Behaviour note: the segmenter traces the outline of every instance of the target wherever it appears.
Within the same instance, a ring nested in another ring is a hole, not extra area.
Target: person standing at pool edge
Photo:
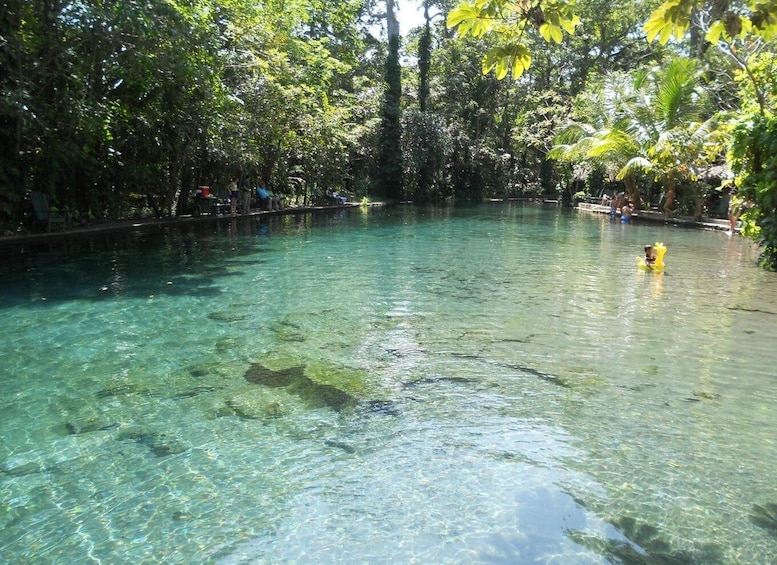
[[[232,177],[228,187],[229,196],[230,200],[230,211],[232,216],[236,216],[238,198],[239,194],[236,177]]]
[[[731,195],[729,207],[728,217],[730,228],[726,233],[733,236],[736,232],[736,228],[738,221],[742,214],[753,206],[749,200],[744,201],[737,196],[737,192],[736,189],[731,191]]]
[[[251,208],[252,190],[250,180],[248,176],[243,176],[240,186],[240,190],[242,195],[242,214],[249,214]]]

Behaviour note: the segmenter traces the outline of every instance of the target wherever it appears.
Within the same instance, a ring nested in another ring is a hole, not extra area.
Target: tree
[[[414,109],[403,112],[403,154],[405,158],[406,188],[408,196],[418,202],[440,202],[448,200],[452,196],[445,168],[451,152],[451,142],[448,131],[441,116],[432,112],[424,112]]]
[[[404,194],[403,165],[401,147],[401,69],[399,59],[399,51],[400,41],[398,24],[394,12],[394,5],[393,0],[387,0],[387,22],[389,49],[385,67],[385,81],[384,98],[381,113],[381,122],[379,144],[378,166],[375,180],[378,194],[394,201],[402,200]]]
[[[734,169],[737,173],[737,182],[742,188],[742,195],[757,205],[750,213],[758,229],[752,235],[761,245],[760,265],[766,269],[777,272],[777,163],[774,157],[777,153],[777,119],[772,115],[767,116],[755,115],[749,120],[743,120],[734,128],[731,153]]]
[[[743,3],[724,2],[722,8],[712,11],[713,16],[701,27],[706,33],[704,38],[734,60],[740,69],[740,76],[750,87],[743,89],[746,110],[734,118],[733,138],[730,153],[737,176],[736,181],[745,196],[752,199],[756,206],[752,214],[758,227],[756,233],[762,248],[761,263],[766,269],[777,270],[777,185],[772,155],[777,143],[777,126],[771,112],[775,102],[772,75],[758,72],[759,65],[764,62],[752,50],[753,45],[757,50],[774,39],[777,28],[777,4],[767,0],[748,0]],[[670,0],[659,7],[644,26],[650,41],[657,39],[664,44],[672,38],[682,38],[699,18],[694,19],[708,4],[695,0]],[[748,90],[756,101],[757,111],[747,110]],[[768,56],[767,60],[774,61],[773,56]]]
[[[587,160],[605,169],[616,179],[624,182],[630,200],[639,203],[638,175],[648,173],[661,182],[667,192],[672,191],[683,180],[696,180],[700,171],[721,158],[723,146],[717,135],[714,121],[708,120],[710,109],[706,102],[706,93],[701,86],[702,67],[691,59],[675,58],[667,66],[637,71],[629,75],[611,75],[604,85],[593,115],[599,117],[599,121],[591,123],[572,123],[559,136],[559,143],[549,155],[554,158],[572,162]]]

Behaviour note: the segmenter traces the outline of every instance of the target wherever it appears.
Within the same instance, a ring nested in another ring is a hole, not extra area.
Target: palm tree
[[[677,57],[664,67],[636,71],[630,75],[616,74],[608,76],[592,100],[581,101],[589,108],[590,121],[570,123],[556,138],[557,144],[549,153],[549,157],[569,162],[588,161],[603,168],[613,178],[624,182],[629,199],[637,203],[641,202],[637,181],[640,174],[650,173],[664,185],[666,191],[672,190],[680,180],[696,180],[699,170],[718,159],[723,147],[714,135],[714,122],[701,120],[707,111],[706,94],[701,85],[701,68],[696,61]]]

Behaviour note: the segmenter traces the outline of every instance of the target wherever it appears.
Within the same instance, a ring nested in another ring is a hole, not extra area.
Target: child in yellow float
[[[652,271],[664,271],[664,264],[663,257],[667,250],[663,243],[657,241],[654,246],[649,245],[645,245],[645,256],[636,258],[639,269]]]

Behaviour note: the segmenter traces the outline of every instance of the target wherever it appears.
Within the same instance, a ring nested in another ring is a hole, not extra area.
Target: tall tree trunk
[[[404,193],[403,169],[401,145],[401,69],[399,59],[399,26],[394,13],[394,0],[387,0],[387,23],[389,47],[385,71],[385,86],[379,146],[378,169],[376,179],[377,190],[380,195],[394,201],[402,200]]]
[[[429,84],[428,77],[430,68],[431,50],[431,29],[428,3],[424,5],[425,26],[419,42],[418,64],[419,72],[419,108],[422,113],[426,111],[429,94]]]
[[[387,14],[387,34],[390,43],[392,37],[399,37],[400,33],[398,20],[396,18],[394,6],[394,0],[386,0]]]

